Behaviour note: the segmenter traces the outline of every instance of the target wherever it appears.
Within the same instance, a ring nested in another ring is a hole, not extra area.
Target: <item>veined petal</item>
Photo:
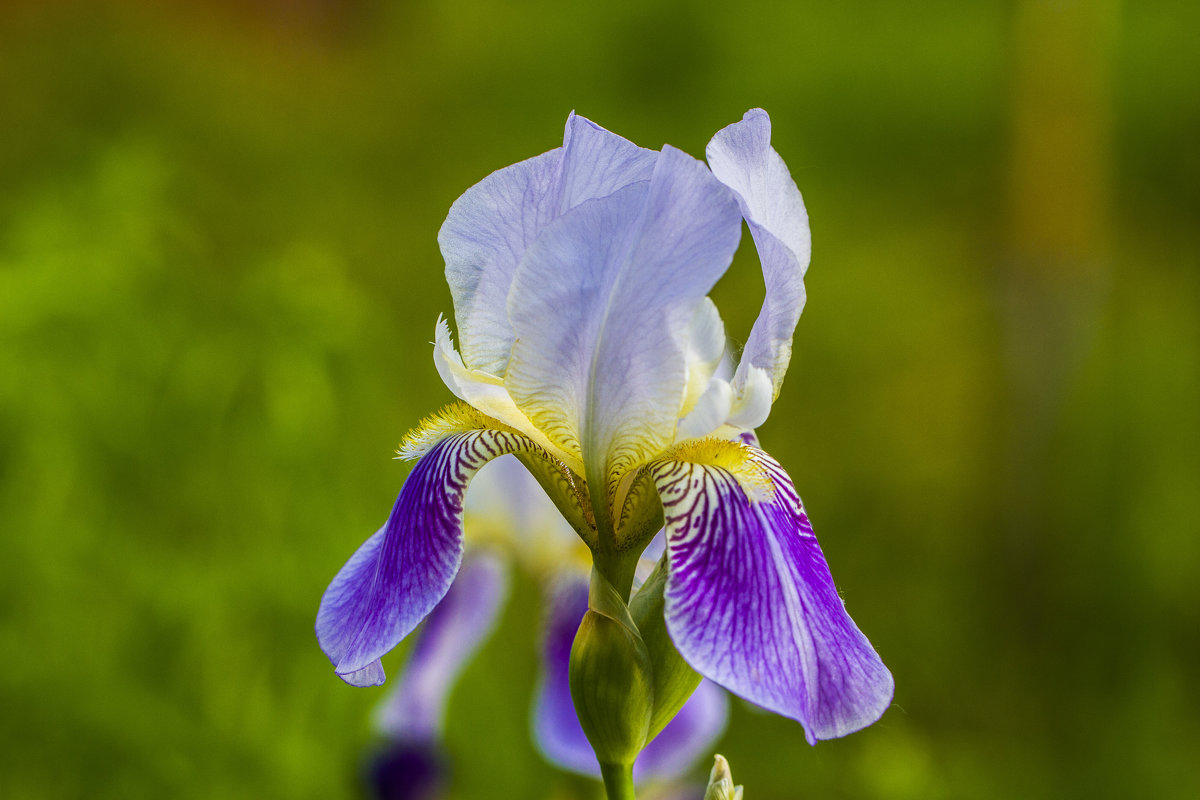
[[[667,629],[684,659],[699,672],[749,701],[802,722],[810,743],[851,733],[877,721],[891,702],[894,680],[871,645],[846,612],[806,514],[789,477],[769,455],[754,447],[714,440],[678,450],[673,461],[659,461],[651,466],[663,502],[670,572],[665,595]]]
[[[563,154],[556,186],[557,191],[553,213],[556,217],[585,201],[606,196],[632,183],[650,180],[659,152],[639,146],[572,112],[567,121],[564,133]]]
[[[650,184],[632,184],[605,198],[582,203],[547,227],[526,253],[514,279],[507,308],[517,338],[505,382],[518,407],[562,450],[582,456],[589,485],[612,485],[622,472],[655,456],[672,442],[687,383],[686,347],[689,324],[706,294],[729,265],[741,231],[733,195],[699,162],[668,146],[658,158]]]
[[[578,456],[567,452],[557,446],[516,406],[503,383],[503,379],[480,370],[468,368],[454,346],[448,326],[444,318],[439,317],[436,329],[434,358],[436,367],[442,380],[455,396],[482,412],[525,434],[576,473],[582,474],[583,466]]]
[[[570,651],[580,623],[588,608],[588,579],[581,574],[562,577],[552,593],[543,644],[543,669],[536,692],[533,719],[534,739],[542,755],[560,768],[594,777],[600,777],[599,764],[577,718],[570,693],[568,676]],[[724,731],[728,714],[728,698],[722,690],[708,681],[702,681],[697,690],[671,722],[643,749],[634,766],[634,781],[665,780],[677,777],[689,769]]]
[[[559,172],[561,149],[556,149],[497,171],[477,183],[456,200],[438,234],[438,242],[446,263],[446,278],[452,293],[459,336],[467,362],[472,368],[502,375],[511,349],[512,337],[504,305],[515,267],[529,243],[552,216],[547,201]]]
[[[772,402],[777,395],[790,359],[792,336],[805,301],[804,276],[811,257],[811,240],[807,214],[802,198],[783,160],[770,145],[771,122],[765,111],[752,108],[741,120],[719,131],[708,144],[706,156],[714,175],[733,190],[756,245],[762,266],[766,290],[763,307],[747,340],[734,381],[734,389],[739,395],[745,390],[751,368],[766,370],[772,386]]]
[[[446,594],[462,560],[462,535],[463,495],[473,474],[491,459],[506,453],[545,452],[523,435],[505,430],[464,428],[487,424],[486,418],[467,408],[452,408],[408,440],[408,450],[421,456],[405,483],[388,520],[343,566],[324,594],[317,616],[316,631],[321,647],[334,664],[337,675],[353,685],[377,685],[385,679],[378,659],[406,637]]]
[[[465,363],[474,369],[503,376],[514,343],[505,303],[517,264],[525,251],[545,225],[580,202],[607,195],[632,182],[648,180],[657,153],[639,147],[572,113],[567,122],[562,147],[495,172],[464,193],[452,206],[438,236],[446,266]]]
[[[493,554],[485,550],[473,550],[464,560],[461,569],[447,594],[436,606],[416,632],[417,640],[395,687],[379,707],[375,717],[376,728],[388,738],[398,741],[435,741],[441,737],[448,696],[464,667],[493,629],[507,596],[508,583],[505,565]]]

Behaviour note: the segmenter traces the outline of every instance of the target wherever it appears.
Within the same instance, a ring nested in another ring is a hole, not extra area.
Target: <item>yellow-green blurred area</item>
[[[339,682],[312,635],[315,607],[330,577],[385,517],[408,469],[391,452],[409,425],[451,399],[431,364],[436,315],[452,311],[435,235],[452,200],[490,171],[556,146],[570,109],[651,148],[670,142],[699,157],[713,132],[761,105],[810,210],[815,251],[789,377],[760,438],[800,487],[849,610],[896,674],[896,704],[869,730],[809,749],[798,724],[736,704],[722,751],[750,800],[809,798],[1200,798],[1200,47],[1200,3],[1158,1],[610,3],[329,0],[87,5],[32,1],[0,6],[0,797],[11,798],[358,798],[380,689],[354,689]],[[589,798],[593,788],[542,763],[528,735],[540,611],[537,587],[521,582],[500,629],[468,670],[448,712],[453,798]],[[715,296],[731,334],[744,340],[762,299],[762,281],[749,239]]]

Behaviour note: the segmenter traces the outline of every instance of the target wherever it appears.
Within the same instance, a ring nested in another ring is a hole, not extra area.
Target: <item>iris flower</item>
[[[759,706],[800,721],[810,743],[860,730],[880,717],[891,701],[894,680],[846,611],[793,482],[778,462],[744,435],[764,422],[781,387],[805,296],[803,278],[811,255],[807,215],[800,193],[770,141],[770,118],[757,108],[712,137],[703,163],[670,146],[646,150],[574,114],[568,118],[562,147],[494,172],[455,201],[439,234],[460,342],[456,349],[444,319],[436,325],[434,361],[447,387],[461,400],[425,421],[402,442],[400,454],[416,462],[386,523],[357,550],[328,587],[317,615],[317,638],[342,680],[361,686],[384,681],[380,658],[415,628],[446,594],[463,560],[463,494],[476,471],[497,456],[512,453],[529,469],[591,552],[595,571],[628,598],[638,557],[661,525],[666,537],[665,625],[674,646],[693,670]],[[766,297],[735,367],[728,361],[723,323],[707,293],[729,267],[745,221],[762,265]]]
[[[412,797],[440,772],[441,748],[447,703],[458,678],[494,628],[507,599],[509,574],[514,566],[543,585],[548,600],[541,646],[541,675],[531,716],[534,739],[545,758],[561,768],[599,779],[599,765],[576,717],[568,687],[569,655],[575,633],[587,609],[588,587],[586,549],[527,471],[512,456],[499,458],[480,471],[466,495],[464,514],[465,550],[463,565],[449,591],[415,632],[416,640],[394,686],[378,709],[374,725],[389,742],[376,763],[380,796]],[[729,703],[724,692],[710,682],[703,682],[671,723],[642,751],[633,770],[636,782],[677,780],[706,753],[725,728]]]

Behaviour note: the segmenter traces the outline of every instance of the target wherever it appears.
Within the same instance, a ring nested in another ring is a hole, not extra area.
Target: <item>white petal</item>
[[[677,440],[708,436],[724,425],[731,415],[733,398],[732,389],[728,381],[714,376],[693,408],[680,422],[677,431]]]
[[[483,371],[466,367],[461,357],[454,347],[445,318],[439,318],[436,329],[434,355],[435,365],[442,380],[455,396],[487,415],[527,435],[574,471],[582,475],[582,465],[577,455],[563,451],[547,438],[514,403],[503,383],[502,379]]]
[[[701,163],[668,146],[659,158],[650,184],[633,184],[605,198],[581,204],[545,229],[519,266],[509,298],[509,316],[517,338],[505,382],[516,404],[561,450],[583,456],[589,481],[612,477],[653,457],[672,442],[687,383],[688,329],[698,306],[730,262],[741,231],[734,197]]]
[[[714,175],[734,191],[759,253],[766,289],[764,304],[747,340],[734,382],[735,393],[745,392],[753,368],[768,371],[772,386],[772,400],[779,390],[790,359],[792,336],[805,302],[804,277],[811,257],[811,241],[807,213],[800,193],[782,159],[770,144],[770,118],[759,108],[745,113],[743,120],[719,131],[707,146],[706,155]]]
[[[689,325],[686,354],[688,377],[687,385],[680,415],[686,417],[709,386],[709,382],[725,354],[726,340],[723,323],[715,305],[710,298],[704,297],[700,303]]]
[[[516,265],[530,242],[550,217],[546,200],[558,175],[562,149],[555,150],[499,170],[472,187],[454,202],[438,235],[438,242],[446,263],[446,278],[452,293],[459,336],[467,362],[474,368],[502,375],[511,350],[512,336],[504,304]]]
[[[459,336],[465,361],[468,366],[502,376],[506,367],[514,339],[506,312],[506,300],[514,273],[526,249],[548,223],[579,203],[609,194],[630,183],[649,179],[657,152],[643,149],[573,113],[567,121],[563,147],[494,172],[455,200],[437,238],[446,263],[446,277],[452,293]]]

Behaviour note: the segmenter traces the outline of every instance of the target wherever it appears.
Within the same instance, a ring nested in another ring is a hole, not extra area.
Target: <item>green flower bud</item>
[[[647,740],[653,739],[677,714],[699,685],[701,678],[683,659],[675,647],[666,629],[663,613],[664,607],[663,593],[665,588],[668,570],[665,557],[658,564],[653,572],[630,602],[630,612],[646,646],[652,667],[654,705]]]
[[[597,571],[593,569],[589,591],[589,608],[580,626],[571,651],[569,677],[572,699],[583,730],[601,765],[632,765],[647,739],[653,704],[652,668],[647,648],[624,602],[610,583]]]
[[[742,800],[743,794],[743,786],[734,786],[731,773],[728,763],[724,757],[717,753],[708,785],[703,800]]]

